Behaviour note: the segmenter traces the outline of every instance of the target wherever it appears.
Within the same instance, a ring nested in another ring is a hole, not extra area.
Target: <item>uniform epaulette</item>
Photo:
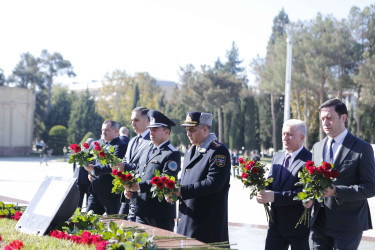
[[[212,146],[216,148],[222,145],[223,144],[216,140],[213,140],[211,143]]]
[[[178,151],[173,145],[169,144],[168,147],[173,151]]]

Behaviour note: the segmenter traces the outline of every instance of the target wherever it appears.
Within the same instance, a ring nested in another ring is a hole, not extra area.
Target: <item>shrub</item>
[[[81,141],[82,144],[85,143],[88,138],[92,138],[95,139],[95,135],[90,131],[88,132],[87,132]]]
[[[52,149],[53,149],[53,154],[56,155],[62,155],[63,153],[63,147],[66,146],[68,147],[67,142],[67,137],[68,135],[67,128],[61,125],[56,125],[51,128],[49,132],[48,146]]]

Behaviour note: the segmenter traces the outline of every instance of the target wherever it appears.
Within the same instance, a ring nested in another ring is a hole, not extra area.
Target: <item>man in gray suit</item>
[[[312,214],[311,225],[312,226],[309,239],[310,249],[346,249],[350,250],[357,249],[359,245],[364,231],[372,228],[370,211],[367,199],[375,195],[375,172],[374,153],[370,144],[354,136],[346,129],[345,124],[347,117],[347,110],[346,105],[337,99],[330,99],[319,106],[320,118],[324,131],[328,136],[313,146],[313,160],[317,165],[324,161],[332,163],[339,172],[337,179],[332,188],[326,188],[324,191],[324,203],[314,202]],[[304,207],[311,207],[312,202],[310,202]]]
[[[150,122],[149,118],[147,114],[149,109],[142,107],[136,107],[132,112],[131,118],[133,130],[138,134],[130,140],[127,149],[125,156],[122,161],[118,166],[121,171],[126,171],[135,170],[141,155],[142,149],[150,140],[150,131],[147,127],[149,126]],[[136,196],[134,196],[132,204],[129,204],[129,200],[125,198],[124,194],[121,195],[121,206],[118,214],[128,214],[127,219],[131,221],[135,221],[135,208]]]

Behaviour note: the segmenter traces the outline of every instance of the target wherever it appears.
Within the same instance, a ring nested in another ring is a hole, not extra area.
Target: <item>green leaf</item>
[[[297,194],[300,200],[302,200],[306,198],[307,196],[304,192],[300,192]]]

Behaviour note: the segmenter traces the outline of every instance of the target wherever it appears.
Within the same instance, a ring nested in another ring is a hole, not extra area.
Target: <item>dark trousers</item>
[[[87,212],[91,210],[96,214],[101,215],[105,213],[106,211],[107,215],[114,214],[118,214],[120,207],[121,204],[119,195],[118,198],[114,199],[110,199],[91,193],[88,200]]]
[[[291,246],[291,250],[309,250],[308,235],[304,236],[299,236],[297,235],[293,236],[289,236],[282,233],[284,232],[279,232],[276,227],[271,226],[268,230],[266,240],[266,244],[265,249],[268,250],[288,250],[289,245]]]
[[[88,192],[90,184],[82,184],[78,183],[79,197],[78,207],[81,208],[82,208],[84,196],[86,193],[86,205],[87,207],[88,203],[89,192]]]
[[[174,219],[155,219],[146,217],[142,217],[136,216],[136,222],[156,227],[170,231],[174,232],[173,231],[174,227]]]
[[[325,218],[324,209],[320,209],[318,216],[310,232],[309,241],[310,249],[313,250],[354,250],[358,249],[362,237],[363,231],[357,232],[335,232],[326,227],[327,226]]]

